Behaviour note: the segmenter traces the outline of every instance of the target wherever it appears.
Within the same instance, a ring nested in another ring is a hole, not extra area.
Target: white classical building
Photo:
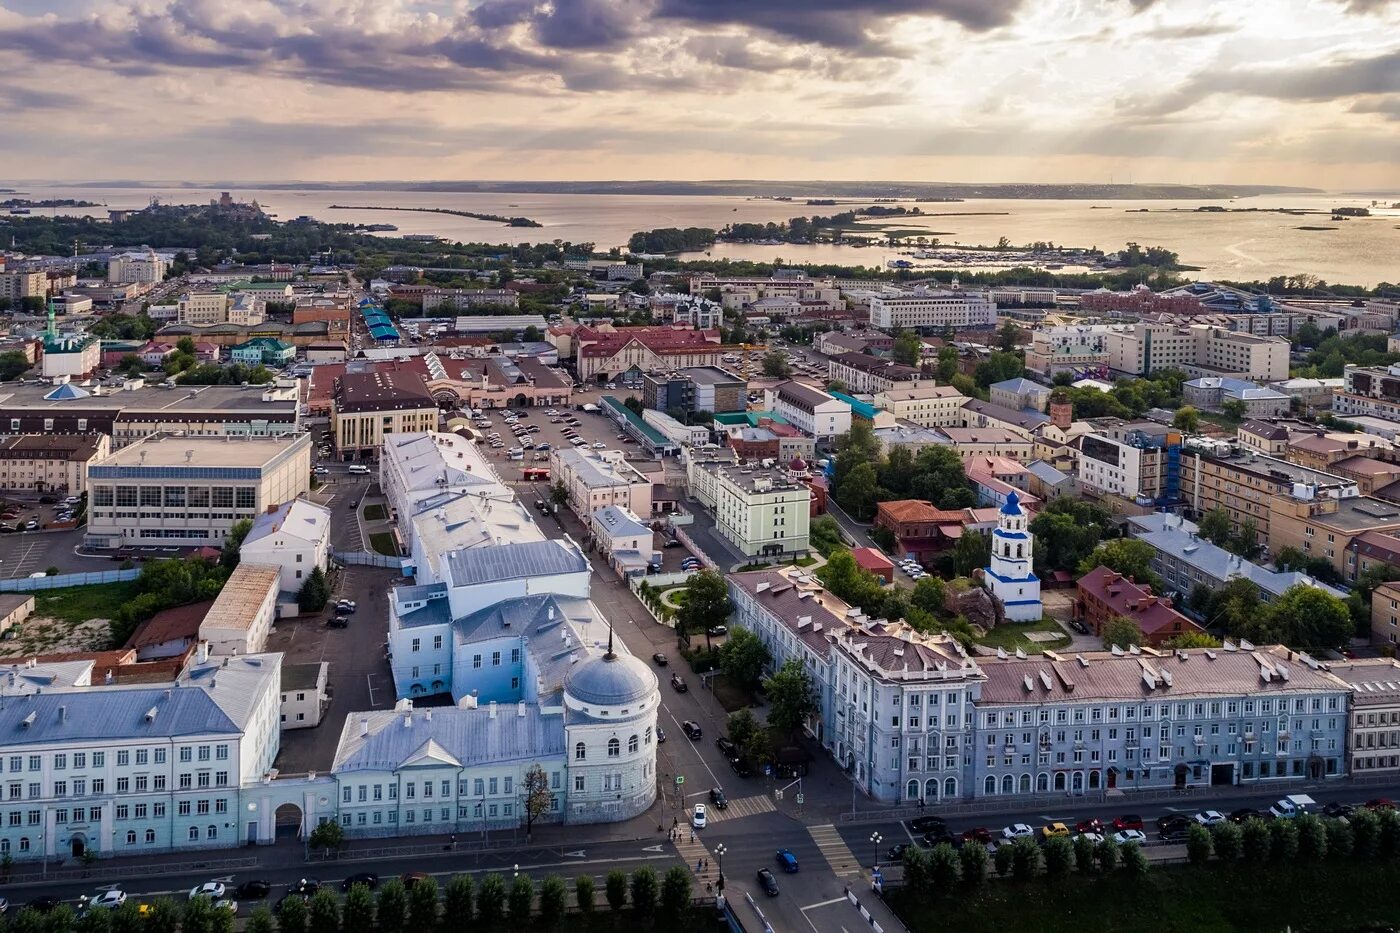
[[[280,575],[280,591],[294,594],[300,591],[307,577],[318,566],[323,572],[327,569],[331,510],[303,499],[295,499],[259,515],[241,545],[240,558],[242,562],[278,568]]]
[[[1028,528],[1028,516],[1020,506],[1018,493],[1011,491],[999,512],[998,527],[993,531],[990,564],[985,573],[985,585],[1004,605],[1006,619],[1010,621],[1039,621],[1043,615],[1039,580],[1033,573],[1033,537]]]

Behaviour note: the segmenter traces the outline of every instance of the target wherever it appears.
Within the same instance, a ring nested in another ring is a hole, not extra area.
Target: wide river
[[[1177,201],[1119,201],[987,199],[917,205],[929,216],[894,221],[900,229],[920,229],[943,244],[993,245],[1003,236],[1014,245],[1046,240],[1060,245],[1115,250],[1129,242],[1174,249],[1184,263],[1202,268],[1191,276],[1202,279],[1263,280],[1276,275],[1311,274],[1329,282],[1373,286],[1379,282],[1400,282],[1400,210],[1372,207],[1373,198],[1388,206],[1400,200],[1400,192],[1376,192],[1365,197],[1326,194],[1255,197],[1229,202]],[[624,245],[633,232],[660,227],[722,227],[728,223],[781,221],[793,216],[833,213],[872,203],[845,199],[838,207],[735,197],[233,189],[237,200],[255,200],[282,221],[305,215],[324,221],[395,224],[401,233],[431,234],[457,241],[508,243],[550,241],[593,242],[600,248]],[[707,255],[717,258],[880,266],[901,254],[886,246],[718,244]],[[86,199],[113,209],[144,207],[153,196],[167,203],[195,203],[218,197],[218,190],[190,188],[85,188],[15,185],[24,197]],[[331,204],[397,207],[434,207],[530,218],[544,224],[544,228],[517,228],[456,216],[395,211],[329,210]],[[1332,222],[1329,211],[1338,206],[1371,206],[1373,217]],[[1196,211],[1206,203],[1234,210],[1226,213]],[[1303,216],[1274,212],[1281,208],[1322,212]],[[1302,230],[1306,225],[1334,229]]]

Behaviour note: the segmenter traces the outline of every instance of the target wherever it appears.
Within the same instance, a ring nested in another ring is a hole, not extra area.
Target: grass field
[[[1329,862],[1257,865],[1155,866],[1145,880],[1136,883],[1120,873],[1109,879],[1077,876],[1053,883],[1042,877],[1026,885],[994,879],[979,894],[932,900],[920,905],[907,904],[900,891],[893,892],[891,902],[913,933],[956,930],[960,933],[1004,933],[1010,929],[1044,933],[1107,933],[1132,929],[1156,933],[1233,933],[1292,930],[1296,933],[1348,933],[1400,921],[1400,866],[1393,862],[1365,863],[1343,859]]]
[[[385,555],[394,556],[398,556],[398,551],[395,545],[392,533],[388,532],[380,532],[369,535],[372,550]]]
[[[993,648],[999,647],[1013,653],[1018,646],[1028,654],[1040,653],[1047,649],[1054,650],[1068,646],[1072,640],[1054,620],[1046,618],[1034,623],[1023,623],[1005,622],[977,640],[978,644]],[[1029,632],[1047,632],[1056,633],[1059,637],[1052,641],[1032,641],[1024,636]]]
[[[380,521],[387,518],[387,513],[386,508],[383,504],[375,503],[364,506],[363,513],[364,519],[368,521]]]
[[[81,623],[93,618],[112,618],[118,607],[138,595],[136,580],[105,584],[36,591],[34,615],[58,619],[70,623]]]

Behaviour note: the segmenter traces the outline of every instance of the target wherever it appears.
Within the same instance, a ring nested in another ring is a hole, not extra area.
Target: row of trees
[[[834,477],[835,497],[844,510],[859,520],[868,520],[875,515],[878,501],[909,498],[927,500],[944,509],[966,508],[976,505],[976,496],[967,482],[961,459],[953,449],[941,446],[925,447],[916,456],[905,447],[895,447],[886,458],[868,422],[858,421],[838,439]]]
[[[1109,875],[1120,867],[1131,878],[1141,878],[1149,872],[1149,861],[1137,842],[1119,846],[1111,837],[1095,842],[1083,836],[1072,839],[1061,836],[1048,839],[1043,846],[1028,838],[999,846],[990,861],[985,845],[971,841],[958,850],[948,843],[941,843],[931,848],[911,846],[903,854],[904,892],[918,904],[979,888],[989,877],[989,863],[999,877],[1026,882],[1042,872],[1052,880],[1061,880],[1076,870],[1082,874]]]
[[[1213,858],[1221,862],[1288,863],[1354,858],[1368,867],[1381,859],[1389,860],[1400,857],[1400,814],[1391,808],[1378,811],[1358,809],[1344,818],[1326,818],[1313,814],[1303,814],[1291,819],[1264,820],[1254,817],[1241,824],[1230,822],[1220,823],[1208,830],[1197,824],[1189,828],[1187,840],[1188,860],[1201,866]]]
[[[411,929],[423,933],[457,931],[474,918],[488,929],[508,921],[517,929],[559,928],[569,913],[569,890],[564,878],[552,874],[537,884],[529,875],[517,875],[509,882],[500,874],[489,874],[477,885],[469,875],[455,875],[442,890],[431,876],[406,887],[398,878],[388,881],[374,894],[364,885],[353,886],[343,900],[324,887],[307,902],[292,897],[282,902],[276,920],[265,906],[254,910],[245,927],[247,933],[365,933]],[[201,896],[181,906],[165,898],[153,903],[144,916],[134,899],[113,910],[90,910],[79,919],[66,904],[45,915],[26,907],[7,924],[8,930],[26,933],[233,933],[234,916]],[[620,869],[606,875],[603,894],[608,908],[619,917],[627,912],[636,923],[683,923],[692,906],[692,879],[685,867],[674,866],[661,876],[648,865],[629,875]],[[599,905],[593,877],[581,874],[573,883],[573,908],[586,915],[596,912]]]
[[[1057,387],[1052,395],[1052,401],[1072,403],[1074,418],[1081,419],[1100,417],[1134,418],[1153,408],[1179,409],[1182,397],[1182,385],[1189,378],[1183,371],[1172,369],[1155,370],[1150,376],[1118,379],[1110,391],[1104,392],[1092,387],[1074,388],[1069,385],[1075,377],[1069,372],[1056,373],[1052,383]]]

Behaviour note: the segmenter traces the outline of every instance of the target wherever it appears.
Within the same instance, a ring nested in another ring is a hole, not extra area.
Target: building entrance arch
[[[278,839],[291,838],[302,839],[305,829],[305,820],[303,811],[297,804],[288,802],[282,804],[277,807],[274,814],[275,834]]]

